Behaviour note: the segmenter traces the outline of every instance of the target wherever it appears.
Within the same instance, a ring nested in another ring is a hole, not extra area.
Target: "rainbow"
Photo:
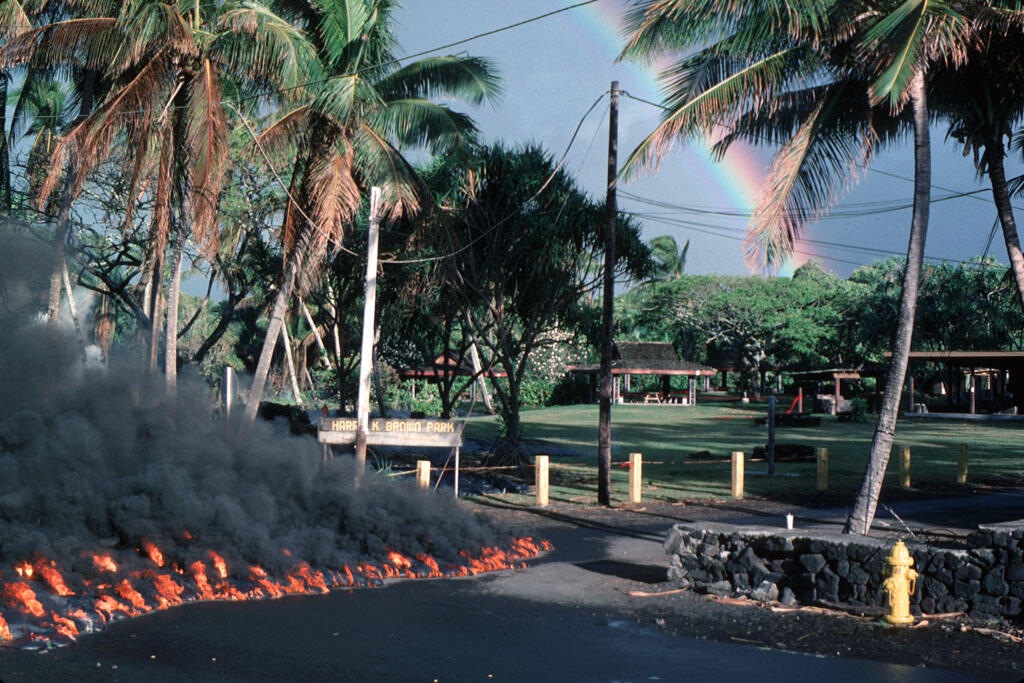
[[[732,147],[724,159],[716,162],[706,145],[691,145],[683,153],[681,162],[679,151],[665,157],[663,164],[685,165],[687,172],[692,174],[695,165],[725,202],[736,211],[751,212],[754,208],[765,177],[765,164],[747,145],[737,144]],[[625,8],[625,0],[600,0],[568,15],[610,60],[617,58],[623,47],[622,24]],[[632,62],[622,64],[621,68],[636,81],[622,84],[622,89],[639,88],[638,97],[659,101],[661,90],[658,75],[664,64],[647,65]],[[797,249],[779,269],[777,274],[788,276],[813,255],[806,243],[798,245]]]

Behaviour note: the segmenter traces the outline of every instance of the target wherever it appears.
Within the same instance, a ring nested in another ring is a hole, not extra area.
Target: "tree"
[[[690,243],[688,239],[681,249],[680,249],[674,237],[667,235],[663,235],[654,238],[648,243],[655,266],[652,278],[656,280],[677,279],[683,275]]]
[[[971,18],[977,26],[977,40],[973,41],[963,63],[939,66],[931,73],[933,109],[948,122],[948,135],[964,145],[966,153],[973,150],[974,163],[979,174],[988,175],[1010,265],[1016,282],[1020,304],[1024,309],[1024,253],[1021,249],[1005,171],[1006,141],[1012,139],[1013,129],[1024,117],[1024,71],[1021,59],[1024,52],[1024,34],[1021,30],[1024,11],[994,11],[982,6]],[[978,5],[1014,5],[1018,3],[978,3]]]
[[[601,224],[605,207],[593,202],[576,187],[574,181],[540,149],[534,146],[512,149],[497,145],[476,150],[469,161],[447,158],[431,171],[428,181],[440,198],[442,215],[436,219],[437,243],[450,245],[451,258],[444,261],[450,290],[466,312],[467,327],[487,357],[484,366],[503,370],[507,379],[494,384],[504,422],[504,438],[497,451],[500,460],[522,465],[526,455],[521,451],[520,394],[530,355],[549,338],[548,333],[559,327],[573,329],[583,317],[583,296],[600,286],[602,273],[591,266],[603,258],[602,240],[596,227]],[[616,238],[616,277],[622,279],[640,279],[650,272],[649,252],[634,222],[620,217]]]
[[[698,4],[641,0],[628,16],[632,35],[624,55],[646,56],[672,49],[704,45],[667,71],[668,88],[666,120],[639,145],[627,163],[627,169],[654,162],[675,139],[713,133],[721,125],[727,131],[715,148],[722,154],[735,139],[783,143],[773,161],[747,235],[747,259],[771,266],[791,250],[807,219],[821,214],[834,201],[839,189],[868,161],[879,141],[892,141],[907,111],[915,142],[915,196],[898,328],[886,391],[863,485],[846,528],[865,532],[869,528],[891,444],[913,326],[914,308],[927,225],[930,153],[925,73],[930,63],[963,61],[967,24],[951,5],[941,0],[908,0],[904,2],[806,2],[796,6],[773,2],[766,8],[720,2]]]
[[[327,248],[340,246],[347,228],[361,208],[364,192],[374,184],[382,188],[385,218],[390,219],[416,212],[427,199],[417,174],[398,148],[425,147],[430,151],[452,150],[465,143],[476,132],[469,117],[430,100],[435,96],[462,98],[475,105],[499,95],[496,76],[487,60],[469,57],[430,57],[396,68],[390,21],[394,3],[389,0],[351,0],[340,3],[302,2],[279,3],[301,20],[317,50],[320,74],[310,83],[312,99],[284,113],[261,134],[258,146],[277,153],[292,150],[290,187],[281,230],[284,266],[245,412],[247,419],[255,419],[287,306],[297,285],[301,291],[309,288],[319,275]]]
[[[155,363],[161,267],[168,244],[173,247],[167,312],[166,357],[167,388],[172,393],[176,385],[177,299],[186,240],[192,238],[209,258],[216,252],[218,237],[216,213],[227,160],[227,111],[224,91],[247,97],[273,88],[292,85],[304,76],[304,63],[311,53],[299,31],[257,3],[239,0],[208,6],[205,13],[199,1],[170,4],[154,0],[120,3],[99,0],[84,4],[85,13],[22,32],[8,42],[0,55],[0,68],[12,64],[37,64],[46,67],[82,63],[99,72],[106,91],[98,108],[72,127],[53,153],[50,170],[36,201],[42,207],[63,179],[56,235],[58,253],[62,260],[69,204],[79,195],[89,173],[119,144],[127,146],[132,170],[128,193],[131,198],[141,194],[145,182],[155,175],[154,200],[146,267],[140,286],[149,289],[144,308],[151,320],[151,362]],[[131,224],[132,210],[130,203],[125,225]],[[60,299],[51,303],[51,318]]]

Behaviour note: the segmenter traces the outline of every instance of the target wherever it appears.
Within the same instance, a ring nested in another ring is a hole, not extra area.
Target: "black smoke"
[[[271,572],[282,571],[303,560],[315,566],[333,567],[383,559],[389,549],[409,556],[428,552],[443,561],[457,562],[459,550],[505,543],[508,535],[443,495],[417,490],[409,483],[369,473],[356,485],[350,457],[337,457],[323,464],[321,447],[311,437],[295,437],[273,425],[259,422],[246,429],[232,429],[217,416],[214,393],[205,385],[184,383],[175,401],[165,397],[159,378],[145,381],[136,358],[112,360],[109,368],[86,367],[72,339],[52,336],[39,314],[50,259],[47,251],[7,236],[0,248],[0,566],[40,557],[55,559],[59,566],[88,573],[90,553],[109,549],[125,562],[143,540],[155,542],[170,560],[184,565],[211,549],[224,556],[233,572],[246,573],[249,564],[259,564]]]

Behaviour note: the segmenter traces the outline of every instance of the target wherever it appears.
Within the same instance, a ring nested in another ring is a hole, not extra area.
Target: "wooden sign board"
[[[369,420],[369,430],[367,434],[367,445],[454,448],[461,447],[465,421],[426,419],[395,419],[375,418]],[[354,445],[356,441],[357,418],[321,418],[318,423],[318,441],[325,444],[338,445]]]

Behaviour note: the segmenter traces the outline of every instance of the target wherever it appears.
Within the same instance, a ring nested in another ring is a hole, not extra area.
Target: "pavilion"
[[[1024,407],[1024,351],[976,351],[948,350],[946,351],[911,351],[909,355],[908,372],[910,412],[915,412],[913,403],[914,389],[914,379],[909,367],[915,362],[925,362],[940,363],[952,368],[957,368],[968,376],[968,402],[969,414],[975,415],[977,411],[976,389],[978,376],[987,377],[993,397],[999,396],[1005,404],[1013,403],[1019,409]],[[887,351],[886,356],[891,358],[891,353]]]
[[[671,344],[666,342],[616,341],[613,345],[612,372],[613,380],[613,403],[623,402],[627,399],[645,403],[677,403],[695,405],[697,398],[696,378],[717,375],[717,370],[680,359]],[[630,392],[630,378],[634,375],[656,375],[661,377],[661,392]],[[592,400],[595,393],[596,384],[601,370],[599,363],[571,366],[567,369],[571,372],[590,375]],[[689,378],[687,393],[672,393],[669,380],[674,376],[685,376]]]
[[[783,370],[781,374],[791,377],[799,385],[809,382],[831,382],[833,386],[833,403],[832,414],[839,414],[842,398],[842,380],[861,380],[869,377],[882,378],[887,374],[887,366],[876,363],[865,362],[856,366],[848,367],[822,368],[809,369],[795,368]],[[802,397],[802,386],[798,394]]]

